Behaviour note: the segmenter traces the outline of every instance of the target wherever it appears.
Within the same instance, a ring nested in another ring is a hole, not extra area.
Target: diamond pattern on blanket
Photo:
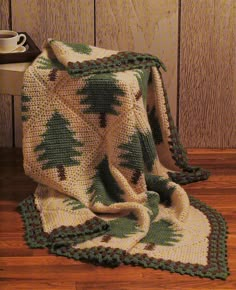
[[[171,115],[167,94],[160,71],[166,67],[156,56],[134,52],[120,52],[103,49],[80,43],[68,43],[51,39],[44,48],[42,53],[25,72],[22,96],[23,140],[24,167],[25,173],[38,183],[34,193],[20,203],[20,208],[25,225],[25,239],[31,248],[48,248],[50,253],[105,266],[115,267],[121,264],[146,267],[213,279],[217,278],[226,279],[229,274],[227,263],[227,227],[222,215],[200,201],[189,196],[181,184],[207,179],[209,174],[205,169],[188,165],[187,154],[181,143]]]

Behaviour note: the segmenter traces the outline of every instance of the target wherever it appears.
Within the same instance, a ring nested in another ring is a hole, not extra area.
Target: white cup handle
[[[17,47],[15,48],[17,48],[23,45],[26,41],[26,35],[22,34],[19,34],[18,36],[18,40],[19,42],[20,38],[24,38],[23,39],[20,43],[21,44],[17,44]]]

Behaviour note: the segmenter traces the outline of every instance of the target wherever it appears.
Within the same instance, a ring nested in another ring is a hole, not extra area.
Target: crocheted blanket
[[[107,50],[83,44],[68,43],[50,39],[45,46],[42,53],[25,72],[22,96],[23,143],[24,167],[25,173],[38,183],[36,191],[19,205],[25,225],[27,244],[33,248],[49,248],[50,252],[75,259],[113,267],[121,264],[136,265],[203,277],[226,279],[228,273],[226,255],[226,223],[221,215],[197,199],[190,197],[180,185],[207,179],[210,173],[200,168],[189,165],[186,153],[181,143],[171,115],[167,94],[162,80],[161,69],[165,69],[163,64],[157,57],[147,54]]]

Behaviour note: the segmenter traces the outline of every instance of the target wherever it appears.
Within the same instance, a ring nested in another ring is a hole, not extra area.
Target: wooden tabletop
[[[124,266],[112,269],[80,262],[48,254],[47,249],[29,249],[23,238],[24,230],[20,215],[16,210],[17,204],[35,190],[36,185],[31,179],[24,175],[22,164],[22,155],[20,149],[0,149],[0,289],[34,289],[49,289],[53,290],[62,289],[66,290],[75,289],[164,289],[236,289],[236,164],[236,150],[222,150],[192,149],[188,150],[191,164],[200,165],[211,171],[212,175],[207,181],[194,183],[184,186],[187,192],[220,211],[228,222],[229,230],[228,248],[229,264],[231,274],[226,281],[205,279],[178,274],[160,270],[146,269],[140,267]]]

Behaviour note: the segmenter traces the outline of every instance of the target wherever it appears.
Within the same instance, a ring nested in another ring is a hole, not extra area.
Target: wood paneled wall
[[[164,76],[165,83],[169,94],[169,98],[174,119],[176,119],[177,91],[177,65],[178,43],[178,0],[135,0],[131,1],[123,0],[114,1],[110,0],[98,0],[96,7],[96,45],[102,47],[118,50],[127,50],[150,53],[159,56],[162,61],[166,64],[168,71]]]
[[[179,124],[179,131],[186,146],[203,147],[212,147],[227,148],[236,146],[236,41],[236,0],[182,0],[181,11],[180,75]]]
[[[6,95],[0,95],[0,146],[11,147],[13,146],[13,134],[12,115],[12,96]],[[9,0],[0,0],[0,29],[6,29],[10,28],[10,24],[9,21],[10,17],[9,4]]]
[[[119,50],[130,50],[150,53],[158,56],[166,64],[168,72],[163,75],[169,97],[172,113],[178,126],[182,141],[186,147],[230,148],[236,146],[236,79],[235,32],[234,27],[236,27],[235,18],[236,0],[89,0],[0,0],[0,29],[13,29],[19,31],[27,31],[40,48],[48,37],[67,41],[84,42],[92,45]],[[20,115],[20,101],[19,96],[0,96],[0,146],[20,146],[22,137]]]

